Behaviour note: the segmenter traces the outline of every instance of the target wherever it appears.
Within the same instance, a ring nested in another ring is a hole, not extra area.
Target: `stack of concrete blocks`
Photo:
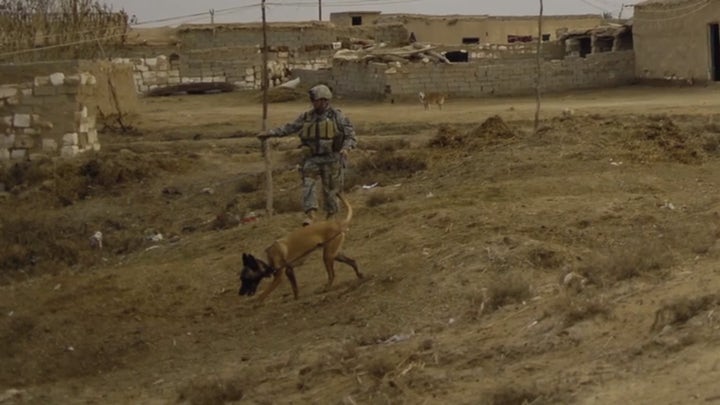
[[[0,85],[0,160],[22,160],[54,156],[73,157],[83,152],[100,149],[96,126],[96,114],[82,100],[92,98],[96,82],[95,77],[88,73],[66,75],[62,71],[45,76],[36,76],[32,82]]]
[[[112,61],[116,64],[133,64],[133,74],[137,91],[139,93],[144,93],[159,87],[165,87],[180,84],[181,80],[180,70],[175,64],[170,62],[166,56],[160,54],[160,56],[148,58],[117,58]]]

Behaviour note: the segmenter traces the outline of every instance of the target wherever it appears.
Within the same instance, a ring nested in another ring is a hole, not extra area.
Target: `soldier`
[[[308,149],[301,166],[302,186],[302,204],[306,217],[303,223],[304,226],[311,224],[315,218],[319,206],[316,191],[316,184],[318,177],[322,185],[324,210],[328,219],[332,218],[338,210],[337,194],[342,191],[344,172],[348,151],[356,146],[357,141],[354,128],[348,119],[340,110],[330,106],[333,92],[325,85],[317,85],[310,89],[309,94],[313,109],[302,113],[295,121],[274,129],[260,133],[256,136],[261,140],[271,137],[281,137],[296,133],[300,136],[301,145]]]

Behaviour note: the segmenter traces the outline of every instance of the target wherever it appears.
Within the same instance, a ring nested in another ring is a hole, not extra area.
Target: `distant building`
[[[720,0],[648,0],[635,6],[633,27],[636,58],[636,76],[641,79],[659,79],[684,81],[690,83],[697,82],[720,81]]]
[[[538,25],[537,16],[499,16],[477,15],[453,15],[439,16],[412,14],[382,14],[378,12],[343,12],[339,13],[331,13],[330,20],[337,25],[366,25],[390,23],[403,23],[416,41],[450,45],[473,44],[505,44],[517,42],[534,42],[538,35]],[[545,16],[543,20],[543,31],[542,40],[547,41],[556,40],[562,32],[566,32],[570,30],[589,29],[595,28],[604,21],[601,15],[564,15],[562,16]]]

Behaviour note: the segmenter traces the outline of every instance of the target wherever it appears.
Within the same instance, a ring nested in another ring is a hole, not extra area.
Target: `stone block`
[[[10,153],[8,149],[6,148],[0,148],[0,161],[8,161],[10,158]]]
[[[56,140],[54,139],[46,138],[42,140],[42,150],[45,152],[56,152],[58,148],[58,145]]]
[[[74,157],[78,155],[80,151],[79,147],[76,145],[72,145],[74,146],[63,146],[61,149],[60,153],[61,157],[70,158],[70,157]]]
[[[135,65],[134,68],[135,71],[143,73],[142,72],[150,71],[149,70],[148,66],[144,65]]]
[[[92,144],[92,150],[97,152],[101,150],[101,144],[99,143],[94,143],[96,144]]]
[[[17,87],[13,86],[5,85],[0,85],[0,99],[4,99],[8,98],[15,97],[17,96],[19,91]]]
[[[97,130],[93,129],[92,129],[88,131],[87,136],[88,143],[92,144],[99,143],[98,133]]]
[[[12,126],[16,128],[26,128],[30,127],[31,123],[31,118],[30,114],[14,114],[13,119]]]
[[[50,75],[49,78],[50,83],[54,86],[59,86],[64,84],[65,78],[65,74],[61,72],[57,72]]]
[[[12,148],[15,142],[15,134],[8,134],[4,135],[0,134],[0,148]]]
[[[35,76],[33,83],[35,87],[41,86],[45,86],[50,85],[50,80],[48,76],[37,76],[36,78]]]
[[[35,86],[33,91],[33,95],[39,97],[51,96],[57,94],[56,89],[55,87],[47,85],[37,85],[39,86]]]
[[[12,149],[10,153],[10,159],[15,160],[24,160],[26,157],[28,152],[27,149]]]
[[[34,147],[35,143],[32,137],[28,135],[18,135],[15,140],[13,147],[16,148],[30,149]]]
[[[40,134],[40,131],[38,129],[34,128],[25,128],[24,130],[23,128],[22,134],[27,135],[36,135]]]
[[[62,140],[63,142],[63,146],[77,146],[79,142],[78,134],[76,133],[68,133],[64,135],[63,136]]]

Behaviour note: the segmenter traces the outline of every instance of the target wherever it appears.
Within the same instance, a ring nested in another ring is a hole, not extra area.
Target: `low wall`
[[[133,77],[137,93],[141,94],[153,89],[185,83],[216,83],[220,82],[233,84],[239,89],[260,89],[262,77],[262,56],[257,47],[234,47],[194,51],[181,55],[173,54],[169,56],[164,55],[148,58],[117,58],[112,61],[119,65],[133,65]],[[274,50],[269,53],[268,68],[271,87],[289,80],[293,70],[298,69],[318,70],[330,67],[332,51],[316,51],[304,52],[284,50],[282,51]]]
[[[110,115],[117,113],[116,105],[124,105],[120,108],[126,115],[132,112],[133,104],[128,101],[137,99],[129,78],[131,93],[126,92],[128,80],[123,87],[121,77],[130,78],[130,68],[115,67],[106,62],[67,61],[59,62],[0,65],[0,160],[18,160],[44,156],[72,157],[83,152],[100,149],[97,127],[99,114]]]
[[[382,99],[390,94],[394,97],[416,97],[418,92],[440,92],[457,97],[483,97],[495,95],[518,95],[534,93],[536,77],[536,65],[534,57],[513,59],[490,59],[468,63],[442,64],[424,64],[372,63],[368,64],[353,62],[336,61],[332,70],[332,83],[338,96],[372,99]],[[542,91],[549,92],[615,86],[629,84],[635,82],[633,50],[592,54],[585,58],[575,57],[542,62]]]
[[[0,110],[0,129],[4,134],[0,136],[0,160],[14,159],[18,160],[30,158],[32,154],[40,154],[46,156],[56,156],[71,157],[88,150],[98,150],[100,146],[97,135],[96,118],[93,106],[89,106],[82,101],[87,96],[92,97],[97,82],[94,76],[85,72],[67,75],[62,72],[56,72],[48,76],[36,76],[32,82],[12,84],[4,84],[0,86],[0,99],[2,103]]]

